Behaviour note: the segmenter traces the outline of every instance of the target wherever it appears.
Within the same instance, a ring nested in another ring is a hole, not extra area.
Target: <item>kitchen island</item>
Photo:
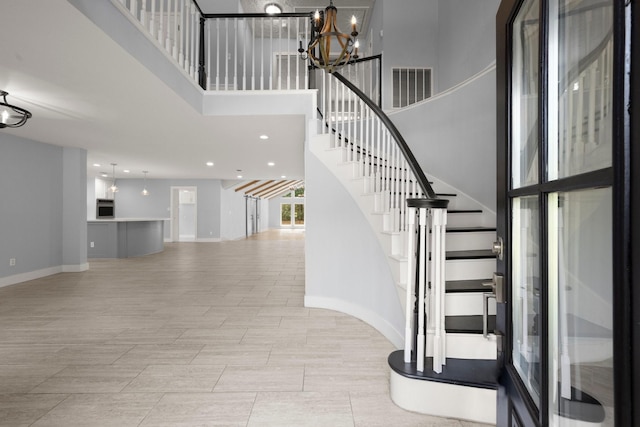
[[[164,251],[164,222],[168,218],[116,218],[114,219],[106,219],[88,220],[87,233],[87,258],[127,258],[148,255]]]

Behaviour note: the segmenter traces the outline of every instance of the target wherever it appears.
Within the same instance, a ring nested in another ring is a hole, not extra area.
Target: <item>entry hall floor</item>
[[[389,398],[387,356],[395,348],[373,328],[354,318],[333,311],[304,308],[304,235],[303,231],[268,231],[249,239],[218,243],[193,243],[165,244],[165,252],[137,259],[91,260],[89,271],[81,273],[64,273],[0,289],[0,425],[5,426],[322,426],[471,426],[475,424],[414,414],[396,407]]]

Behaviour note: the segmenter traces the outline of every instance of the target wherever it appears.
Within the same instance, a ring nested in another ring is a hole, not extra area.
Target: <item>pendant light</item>
[[[114,193],[118,192],[118,187],[116,186],[115,167],[118,164],[116,163],[111,163],[113,169],[112,176],[113,177],[112,184],[109,189],[110,189],[111,192]]]
[[[5,90],[0,90],[0,112],[0,129],[9,127],[10,128],[22,127],[32,115],[30,112],[20,107],[15,106],[8,103],[6,98],[8,94]]]
[[[144,177],[144,181],[143,188],[142,193],[141,191],[142,196],[147,196],[150,194],[148,190],[146,188],[146,179],[148,171],[143,171]]]

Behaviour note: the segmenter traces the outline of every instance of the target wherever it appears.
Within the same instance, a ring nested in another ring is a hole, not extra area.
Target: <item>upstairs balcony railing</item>
[[[215,91],[258,90],[298,90],[319,87],[321,73],[310,73],[310,62],[299,59],[298,48],[301,42],[305,47],[312,34],[311,15],[307,13],[284,13],[276,15],[260,14],[204,14],[194,0],[111,0],[114,5],[148,37],[196,84],[207,90]],[[343,72],[362,91],[381,105],[381,55],[351,61]]]
[[[204,14],[194,0],[111,0],[114,5],[175,62],[178,67],[194,82],[206,90],[296,90],[309,88],[309,78],[308,63],[299,59],[297,50],[300,42],[306,45],[310,37],[311,17],[309,13],[284,13],[276,15],[260,14]]]

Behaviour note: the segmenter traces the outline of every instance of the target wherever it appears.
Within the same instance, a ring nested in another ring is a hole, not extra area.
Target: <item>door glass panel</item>
[[[285,203],[287,204],[281,204],[281,210],[280,217],[281,219],[280,224],[283,226],[288,225],[292,225],[291,204],[289,203]]]
[[[612,188],[602,188],[579,191],[549,194],[549,227],[548,231],[549,241],[549,404],[551,425],[564,426],[574,426],[577,419],[600,425],[613,426],[613,330],[612,279]]]
[[[512,289],[512,302],[513,340],[512,358],[514,366],[535,403],[539,405],[540,397],[540,299],[540,255],[539,201],[537,196],[527,196],[513,199],[512,224],[512,275],[511,279]]]
[[[550,47],[549,52],[549,152],[548,179],[552,180],[609,167],[612,163],[612,110],[613,0],[590,2],[570,0],[551,0],[550,5],[549,32]]]
[[[304,204],[294,204],[295,218],[295,225],[298,226],[303,226],[304,224],[305,219],[304,210]]]
[[[511,148],[512,152],[511,179],[513,188],[518,188],[538,182],[538,135],[539,39],[539,0],[525,0],[513,24],[513,32],[512,99],[511,115],[512,125]]]

